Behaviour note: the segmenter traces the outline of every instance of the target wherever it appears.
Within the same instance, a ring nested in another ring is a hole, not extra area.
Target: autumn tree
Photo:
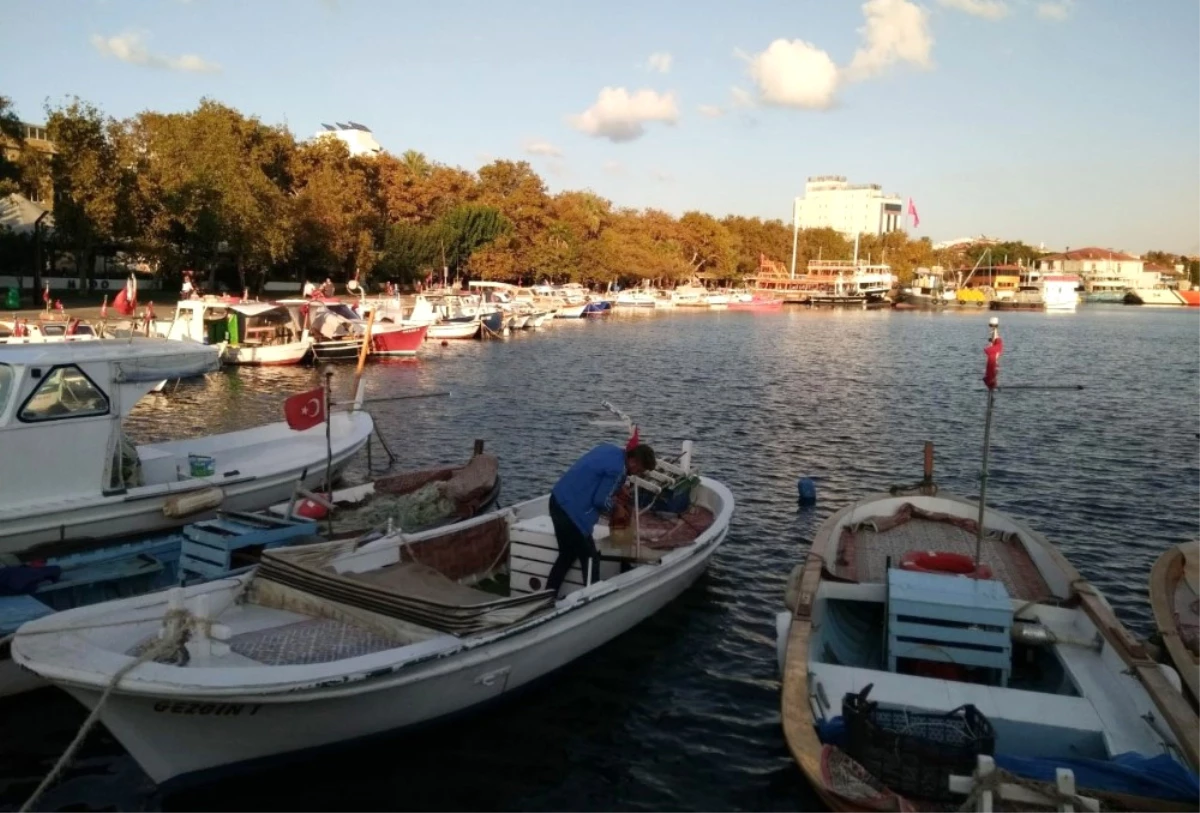
[[[308,279],[330,276],[355,276],[365,284],[367,275],[375,264],[374,249],[377,235],[383,234],[383,213],[375,204],[371,192],[371,158],[352,158],[344,142],[333,138],[321,138],[299,146],[292,155],[291,179],[292,257],[295,270]]]
[[[129,168],[119,157],[122,132],[119,124],[92,105],[76,98],[59,107],[47,109],[47,129],[49,138],[55,143],[55,151],[50,161],[50,172],[57,199],[55,209],[55,237],[72,251],[82,287],[91,279],[98,249],[132,233],[129,202],[133,179]]]
[[[0,147],[0,197],[19,191],[22,178],[21,168],[17,162],[10,159],[6,146],[11,145],[19,150],[24,145],[24,129],[8,97],[0,96]]]

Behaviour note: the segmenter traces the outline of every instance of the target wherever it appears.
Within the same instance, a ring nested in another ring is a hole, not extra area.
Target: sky
[[[984,234],[1058,249],[1085,246],[1200,253],[1200,2],[1189,0],[754,0],[738,3],[707,0],[550,0],[425,2],[398,0],[44,0],[9,10],[0,29],[0,94],[12,98],[23,121],[43,123],[46,106],[77,95],[119,119],[144,110],[184,111],[208,96],[306,138],[333,122],[362,122],[393,154],[414,148],[436,161],[473,170],[493,159],[529,160],[553,191],[588,188],[622,206],[788,219],[807,176],[838,174],[914,201],[921,224],[910,233],[937,241]]]

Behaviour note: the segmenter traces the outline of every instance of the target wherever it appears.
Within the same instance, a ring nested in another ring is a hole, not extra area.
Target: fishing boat
[[[44,311],[39,313],[38,318],[32,322],[27,318],[19,318],[0,320],[0,344],[38,344],[43,343],[87,341],[101,338],[93,326],[84,320],[71,317],[60,311]]]
[[[733,296],[727,306],[729,310],[754,311],[776,311],[782,309],[783,300],[757,294],[746,293]]]
[[[1181,676],[1190,701],[1195,706],[1200,695],[1200,596],[1200,541],[1195,540],[1170,547],[1155,561],[1150,577],[1149,594],[1156,627],[1169,661]]]
[[[987,449],[1001,344],[994,320],[988,350],[988,399],[981,492],[977,502],[940,491],[932,480],[932,447],[927,445],[925,477],[917,486],[862,497],[821,524],[806,557],[790,576],[785,611],[777,616],[777,646],[782,676],[782,721],[791,754],[818,794],[833,810],[991,809],[992,799],[1018,803],[1018,809],[1056,809],[1064,796],[1073,807],[1193,811],[1197,796],[1197,716],[1177,688],[1178,676],[1152,659],[1145,646],[1121,625],[1107,601],[1042,534],[1015,518],[986,506]]]
[[[12,590],[0,591],[0,639],[7,639],[25,622],[58,612],[123,597],[137,596],[176,585],[205,582],[242,572],[257,562],[261,551],[302,540],[312,541],[318,532],[315,521],[305,518],[285,519],[261,513],[218,513],[215,517],[168,531],[94,550],[88,550],[47,558],[36,565],[0,566],[0,581]],[[0,645],[0,698],[20,694],[46,685],[38,676],[15,666],[8,645]]]
[[[423,534],[393,534],[374,541],[346,540],[265,552],[258,570],[232,579],[74,610],[23,625],[12,642],[13,659],[88,705],[154,781],[161,783],[258,763],[427,723],[482,706],[559,669],[658,612],[698,578],[727,533],[735,502],[725,485],[690,472],[690,442],[681,456],[638,479],[639,492],[686,499],[671,515],[635,512],[633,541],[617,546],[607,526],[598,525],[599,577],[572,570],[560,599],[542,588],[557,548],[545,496]]]
[[[306,520],[318,519],[326,524],[326,533],[334,538],[347,538],[386,528],[412,533],[461,521],[491,510],[498,499],[501,486],[498,458],[482,451],[482,441],[477,441],[475,453],[465,464],[436,467],[385,475],[364,483],[333,490],[332,496],[317,500],[296,498],[275,504],[268,509],[273,515],[289,519]]]
[[[230,298],[206,297],[202,299],[182,300],[177,303],[172,317],[159,334],[170,340],[196,342],[220,347],[222,362],[237,365],[292,365],[300,363],[309,354],[312,340],[287,308],[273,303],[247,302]]]
[[[295,299],[281,301],[295,316],[299,322],[308,326],[308,331],[312,338],[312,354],[320,363],[356,361],[361,354],[368,321],[347,304],[335,299],[315,297],[307,300]],[[409,324],[379,321],[370,326],[369,356],[410,356],[415,354],[426,338],[427,326],[420,324]]]
[[[0,459],[38,461],[37,465],[0,467],[0,553],[45,556],[64,552],[59,548],[93,545],[185,524],[212,510],[254,511],[288,497],[298,479],[309,489],[325,479],[327,459],[326,426],[294,431],[284,421],[234,432],[136,446],[123,433],[122,422],[139,400],[165,379],[184,378],[218,368],[218,349],[207,345],[145,338],[0,347]],[[374,425],[369,414],[360,410],[334,412],[328,421],[332,472],[339,473],[366,443]]]
[[[457,340],[477,338],[480,334],[481,326],[481,319],[477,316],[464,316],[447,319],[443,319],[437,323],[428,327],[426,336],[430,339],[441,340],[452,339]]]

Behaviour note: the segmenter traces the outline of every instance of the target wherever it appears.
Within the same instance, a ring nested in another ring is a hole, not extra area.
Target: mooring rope
[[[108,699],[124,677],[140,665],[177,650],[186,644],[189,626],[185,623],[179,626],[177,635],[161,639],[149,647],[138,657],[117,671],[106,687],[92,710],[80,728],[75,737],[47,775],[20,809],[20,813],[27,813],[54,782],[72,760],[88,734],[99,720],[102,711]],[[186,609],[168,610],[163,618],[164,624],[174,619],[185,621],[192,616]]]

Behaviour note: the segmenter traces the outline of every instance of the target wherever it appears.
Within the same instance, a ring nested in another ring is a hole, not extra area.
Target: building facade
[[[1073,274],[1079,276],[1082,281],[1085,293],[1090,294],[1118,293],[1145,286],[1144,263],[1140,258],[1121,252],[1095,247],[1088,247],[1040,257],[1035,264],[1037,269],[1045,274]]]
[[[50,141],[45,126],[22,122],[20,125],[23,142],[19,142],[0,135],[0,146],[6,159],[18,164],[25,163],[22,155],[28,151],[48,157],[54,153],[54,144]],[[54,198],[47,165],[43,164],[39,177],[27,177],[22,179],[20,193],[29,200],[49,209],[53,208]]]
[[[899,196],[884,193],[879,184],[849,184],[845,176],[815,176],[807,179],[804,196],[794,201],[794,224],[798,229],[831,228],[851,238],[861,234],[880,235],[900,228],[903,215],[903,206]]]
[[[382,147],[375,139],[371,131],[363,125],[353,122],[347,124],[339,123],[335,126],[327,124],[322,124],[323,130],[315,134],[313,138],[337,138],[346,144],[351,156],[355,157],[376,155],[382,152]]]

